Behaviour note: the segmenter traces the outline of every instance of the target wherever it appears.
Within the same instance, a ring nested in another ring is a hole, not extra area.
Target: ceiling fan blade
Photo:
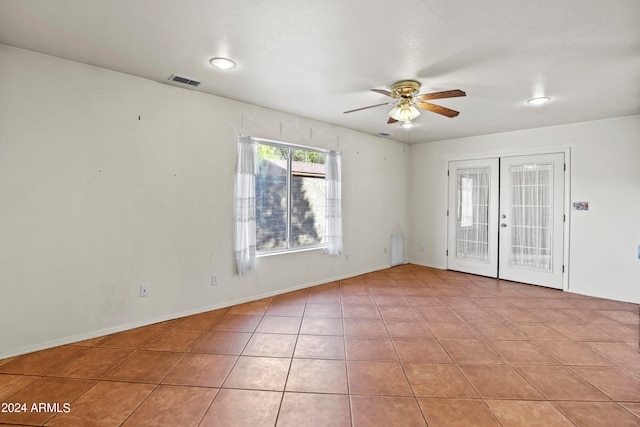
[[[439,114],[452,118],[458,116],[459,112],[454,110],[437,105],[425,102],[416,104],[416,107],[433,112]]]
[[[387,124],[392,124],[397,122],[399,121],[393,118],[391,116],[387,122]]]
[[[372,91],[388,96],[394,98],[396,98],[395,94],[392,93],[392,92],[382,89],[369,89]]]
[[[467,96],[464,91],[456,89],[457,90],[453,90],[431,93],[417,96],[416,98],[425,101],[427,100],[438,99]]]
[[[345,111],[344,114],[354,112],[363,110],[380,106],[389,105],[387,104],[391,104],[394,102],[386,102],[388,103],[383,103],[369,106],[351,110]]]

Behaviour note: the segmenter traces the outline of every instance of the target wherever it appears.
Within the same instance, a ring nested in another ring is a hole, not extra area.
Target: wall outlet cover
[[[142,284],[144,285],[140,285],[140,297],[148,297],[150,294],[150,286],[146,284]]]

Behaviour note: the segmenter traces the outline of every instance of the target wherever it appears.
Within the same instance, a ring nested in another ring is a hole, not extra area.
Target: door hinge
[[[450,176],[450,172],[451,171],[447,170],[447,176]]]
[[[564,163],[563,166],[563,170],[566,171],[566,163]]]
[[[562,269],[563,274],[565,271],[565,267],[563,264]]]
[[[450,251],[446,250],[446,256],[448,256],[448,252]]]
[[[448,218],[449,214],[449,210],[446,211],[446,215]]]
[[[563,222],[566,222],[566,214],[563,214]]]

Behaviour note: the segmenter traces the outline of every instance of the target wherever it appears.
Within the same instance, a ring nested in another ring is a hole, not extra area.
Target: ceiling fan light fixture
[[[407,129],[411,128],[415,126],[415,123],[414,123],[410,121],[405,121],[400,124],[400,126],[406,129]]]
[[[546,103],[550,101],[552,99],[549,97],[544,96],[546,97],[538,97],[527,100],[527,103],[533,105],[541,105]]]
[[[227,58],[221,57],[215,57],[210,60],[210,64],[216,68],[223,70],[225,70],[232,69],[236,67],[236,63],[232,60]]]
[[[395,107],[389,112],[389,116],[394,119],[400,121],[405,122],[409,122],[414,119],[420,115],[420,113],[417,108],[412,105],[408,102],[402,102]]]

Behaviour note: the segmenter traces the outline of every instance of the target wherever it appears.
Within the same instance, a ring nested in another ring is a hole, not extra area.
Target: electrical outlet
[[[349,261],[349,254],[346,254],[345,252],[345,261]]]
[[[420,248],[420,252],[424,252],[425,248],[424,249],[424,245],[420,245],[419,250]]]
[[[384,248],[384,252],[386,255],[387,251],[387,249],[385,246]]]
[[[218,284],[218,275],[216,274],[212,274],[211,277],[211,285],[213,286]]]
[[[143,284],[141,285],[140,286],[140,297],[146,297],[150,296],[150,286],[147,284]]]

